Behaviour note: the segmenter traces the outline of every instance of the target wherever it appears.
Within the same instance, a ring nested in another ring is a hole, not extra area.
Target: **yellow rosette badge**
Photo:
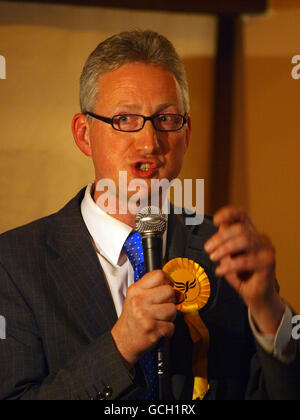
[[[209,279],[203,268],[198,263],[186,258],[176,258],[166,263],[162,270],[172,278],[175,289],[181,291],[184,295],[184,301],[176,307],[183,313],[185,321],[188,326],[191,337],[194,344],[193,351],[193,370],[194,380],[193,399],[203,399],[209,388],[207,377],[207,358],[209,346],[209,333],[199,314],[198,310],[205,306],[210,296],[211,291]]]
[[[204,307],[208,300],[211,292],[209,279],[203,268],[198,263],[186,258],[176,258],[166,263],[163,269],[172,279],[174,283],[174,288],[180,291],[184,294],[185,298],[184,302],[177,306],[177,309],[183,312],[191,312],[196,311]]]

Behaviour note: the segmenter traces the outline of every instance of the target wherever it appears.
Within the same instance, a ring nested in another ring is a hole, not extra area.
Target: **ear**
[[[72,130],[74,139],[77,146],[85,155],[90,157],[92,154],[90,139],[90,126],[85,115],[81,113],[77,113],[79,114],[75,114],[72,120]]]

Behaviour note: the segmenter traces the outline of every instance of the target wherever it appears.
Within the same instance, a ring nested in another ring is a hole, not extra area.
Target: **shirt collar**
[[[91,190],[94,183],[90,183],[86,189],[84,198],[81,204],[81,212],[85,223],[89,232],[93,239],[98,251],[110,261],[113,265],[117,265],[118,263],[123,246],[126,239],[132,230],[130,226],[107,214],[95,203],[91,195]]]
[[[84,197],[81,203],[81,211],[83,219],[98,251],[114,265],[118,264],[123,246],[125,241],[132,230],[131,226],[130,226],[111,216],[102,210],[94,201],[91,194],[92,188],[94,184],[90,183],[86,189]],[[167,229],[163,235],[163,259],[166,253]]]

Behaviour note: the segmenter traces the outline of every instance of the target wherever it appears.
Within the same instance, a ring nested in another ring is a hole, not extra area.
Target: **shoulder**
[[[24,225],[5,232],[0,235],[0,263],[3,264],[8,261],[14,261],[22,259],[25,254],[28,259],[33,259],[38,254],[40,249],[46,247],[48,236],[61,227],[59,226],[66,225],[68,222],[72,223],[72,214],[80,215],[80,205],[83,195],[83,189],[78,194],[61,209],[57,212]]]
[[[185,229],[191,236],[195,236],[200,237],[204,240],[206,240],[211,236],[216,233],[218,228],[213,224],[213,217],[207,214],[201,215],[197,214],[183,208],[174,207],[173,210],[175,214],[178,214],[178,217],[181,223],[185,228]]]
[[[192,234],[198,236],[202,236],[205,240],[217,232],[218,228],[213,224],[213,217],[209,215],[204,215],[203,218],[202,223],[195,225],[192,230]]]
[[[52,214],[29,223],[19,227],[9,230],[5,232],[0,235],[0,260],[6,252],[4,251],[7,250],[8,252],[7,246],[10,246],[10,251],[15,251],[19,248],[23,246],[29,248],[32,242],[44,237],[45,231],[46,233],[48,229],[55,214]]]

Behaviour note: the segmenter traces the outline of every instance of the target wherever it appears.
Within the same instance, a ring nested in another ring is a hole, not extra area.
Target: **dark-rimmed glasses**
[[[154,127],[157,131],[166,132],[172,132],[180,130],[187,122],[187,115],[185,115],[170,113],[155,114],[149,117],[137,114],[120,114],[116,115],[111,118],[105,117],[95,114],[91,112],[84,113],[103,122],[110,124],[115,130],[125,132],[137,132],[143,129],[146,121],[151,121]]]

